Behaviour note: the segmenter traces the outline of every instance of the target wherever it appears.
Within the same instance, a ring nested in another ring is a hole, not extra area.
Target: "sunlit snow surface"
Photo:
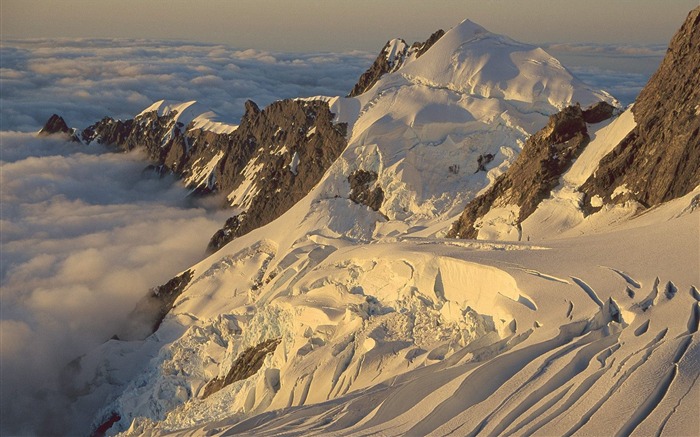
[[[443,37],[427,54],[382,79],[373,89],[356,99],[325,97],[339,121],[349,123],[349,146],[314,190],[279,219],[234,241],[192,268],[193,278],[157,332],[142,341],[108,341],[84,356],[69,376],[75,411],[97,411],[89,427],[93,429],[117,413],[121,418],[109,432],[124,431],[128,434],[245,435],[454,435],[693,434],[698,428],[699,304],[697,200],[700,190],[635,218],[636,204],[610,208],[584,219],[570,193],[595,169],[597,160],[635,125],[630,112],[592,128],[592,143],[533,216],[542,220],[524,222],[520,241],[466,241],[441,239],[466,202],[509,167],[528,135],[546,124],[547,115],[572,102],[590,103],[606,96],[583,85],[544,51],[489,33],[466,21]],[[202,400],[204,384],[225,374],[242,351],[276,337],[282,341],[256,374]],[[349,201],[347,176],[357,169],[377,172],[386,200],[378,213]],[[203,107],[186,116],[206,128],[224,129]],[[476,173],[478,156],[487,153],[496,155],[485,171]],[[244,191],[229,194],[235,204],[245,201]],[[212,163],[202,163],[201,182]],[[164,101],[156,110],[175,107]],[[255,177],[254,162],[247,171]]]
[[[542,222],[524,223],[520,241],[460,241],[440,238],[466,202],[509,166],[528,135],[545,124],[547,114],[575,101],[585,104],[608,96],[586,88],[543,51],[488,34],[469,21],[450,31],[430,50],[471,79],[460,82],[431,63],[420,69],[419,59],[384,77],[371,91],[355,99],[326,98],[338,120],[349,123],[349,146],[313,191],[279,219],[236,240],[194,267],[192,280],[156,333],[141,342],[109,341],[83,359],[76,384],[90,389],[76,401],[76,408],[105,405],[93,420],[93,428],[118,413],[121,419],[111,430],[134,434],[232,435],[237,433],[260,435],[455,435],[692,434],[697,428],[700,298],[697,267],[699,190],[632,219],[636,204],[611,207],[584,219],[570,193],[594,170],[598,160],[635,126],[630,111],[591,129],[593,141],[537,212]],[[277,337],[282,341],[257,373],[203,399],[203,387],[212,379],[225,376],[236,358],[245,350]],[[358,169],[377,172],[386,197],[379,213],[349,201],[347,175]],[[486,174],[475,174],[477,156],[488,152],[497,155]],[[488,52],[481,44],[497,44],[496,56],[460,57],[462,51]],[[538,68],[538,80],[531,80],[530,68]],[[566,208],[553,208],[553,202],[566,203]]]

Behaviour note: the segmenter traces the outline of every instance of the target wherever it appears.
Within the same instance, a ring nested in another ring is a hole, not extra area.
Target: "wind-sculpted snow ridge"
[[[345,435],[390,434],[529,435],[691,434],[698,426],[698,363],[700,351],[697,334],[699,281],[691,254],[698,253],[698,211],[676,217],[698,193],[692,193],[653,212],[624,223],[604,234],[591,234],[569,240],[551,240],[529,250],[529,244],[481,242],[482,246],[439,244],[432,238],[415,237],[399,239],[381,236],[381,225],[376,227],[373,245],[348,237],[355,224],[348,220],[343,230],[331,215],[306,214],[311,205],[295,206],[281,218],[285,225],[271,224],[243,236],[191,269],[193,277],[156,333],[141,343],[113,341],[81,361],[82,375],[92,388],[80,393],[86,400],[97,395],[102,370],[118,350],[120,360],[148,356],[146,368],[107,397],[93,427],[119,415],[110,432],[125,431],[127,435],[178,433],[190,435]],[[378,213],[345,199],[326,199],[326,207],[348,215],[372,217]],[[235,373],[245,375],[211,394],[206,387]],[[255,366],[253,375],[237,370]],[[638,291],[633,298],[627,294],[631,285]]]

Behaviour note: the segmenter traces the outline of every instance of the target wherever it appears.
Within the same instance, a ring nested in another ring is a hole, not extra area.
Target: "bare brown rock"
[[[659,68],[639,95],[632,109],[637,126],[613,151],[604,157],[595,173],[580,188],[586,195],[586,208],[589,213],[598,209],[591,206],[590,199],[597,195],[606,203],[619,203],[631,200],[650,207],[687,194],[700,184],[700,85],[700,6],[691,11],[684,24],[672,39],[666,55]],[[626,186],[625,195],[612,196],[616,188]]]
[[[79,141],[75,135],[73,129],[69,128],[64,119],[57,114],[53,114],[47,121],[43,127],[38,133],[39,136],[58,135],[62,135],[69,139],[70,141],[77,142]]]
[[[348,180],[351,186],[351,192],[349,197],[353,202],[366,205],[375,211],[379,210],[384,199],[384,192],[380,187],[376,186],[372,189],[371,187],[378,177],[377,173],[363,170],[357,170],[348,177]]]
[[[246,379],[254,375],[259,371],[263,364],[266,356],[274,352],[281,341],[281,338],[269,339],[255,346],[249,348],[243,351],[234,362],[227,374],[224,378],[216,378],[210,381],[204,388],[202,394],[202,400],[219,391],[232,383]]]
[[[478,219],[487,214],[491,208],[509,205],[516,205],[521,209],[516,223],[520,223],[533,213],[541,201],[549,196],[551,191],[558,183],[560,175],[567,170],[589,141],[586,123],[584,119],[584,113],[579,106],[571,106],[549,117],[548,125],[528,139],[520,155],[506,173],[502,174],[486,192],[469,203],[460,217],[452,226],[447,236],[451,238],[477,238],[478,230],[474,226]]]

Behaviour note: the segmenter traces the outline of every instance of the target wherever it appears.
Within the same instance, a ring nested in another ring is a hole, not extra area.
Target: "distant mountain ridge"
[[[360,196],[353,187],[332,187],[333,195],[364,202],[391,218],[410,208],[412,203],[428,201],[445,204],[445,197],[458,192],[458,183],[474,184],[459,169],[473,166],[484,171],[509,164],[509,154],[499,153],[500,143],[524,142],[528,132],[546,120],[546,115],[576,99],[589,103],[604,99],[614,103],[609,94],[589,90],[543,50],[491,33],[467,19],[448,32],[438,30],[424,42],[409,46],[400,38],[389,41],[346,99],[328,97],[279,101],[262,110],[250,100],[246,104],[246,112],[238,126],[219,122],[216,115],[197,102],[158,101],[130,120],[116,120],[106,117],[81,131],[68,128],[61,116],[53,115],[40,134],[60,133],[85,144],[99,143],[127,150],[143,147],[157,172],[171,172],[182,178],[186,186],[198,194],[218,193],[226,196],[225,204],[236,212],[211,239],[208,250],[214,252],[233,239],[274,220],[311,191],[350,143],[355,147],[377,140],[381,145],[385,102],[392,98],[400,102],[392,110],[400,123],[392,127],[403,138],[392,146],[398,150],[385,152],[402,160],[397,169],[387,173],[373,165],[361,165],[343,174],[344,184],[351,184],[358,172],[374,175],[363,190],[374,193]],[[424,162],[435,171],[457,171],[449,192],[435,181],[412,181],[416,170],[404,171],[398,182],[392,173],[409,164],[403,154],[417,144],[430,144],[423,153],[431,153],[432,144],[452,143],[448,156],[430,158],[441,160],[453,155],[454,162]],[[501,125],[504,132],[466,146],[474,131],[482,131],[492,125]],[[415,189],[405,183],[426,185],[416,192],[427,198],[414,200],[401,191]],[[444,206],[416,206],[439,213]],[[485,167],[482,156],[489,156],[490,168]],[[454,114],[441,121],[442,113]]]

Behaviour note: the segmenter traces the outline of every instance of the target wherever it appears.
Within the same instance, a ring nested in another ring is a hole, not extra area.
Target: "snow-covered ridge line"
[[[219,134],[230,134],[239,126],[219,121],[219,115],[205,107],[196,101],[182,102],[178,102],[166,100],[161,100],[154,103],[135,116],[136,120],[149,113],[154,112],[160,117],[174,114],[173,120],[174,124],[181,123],[186,127],[193,123],[190,129],[200,129]]]

